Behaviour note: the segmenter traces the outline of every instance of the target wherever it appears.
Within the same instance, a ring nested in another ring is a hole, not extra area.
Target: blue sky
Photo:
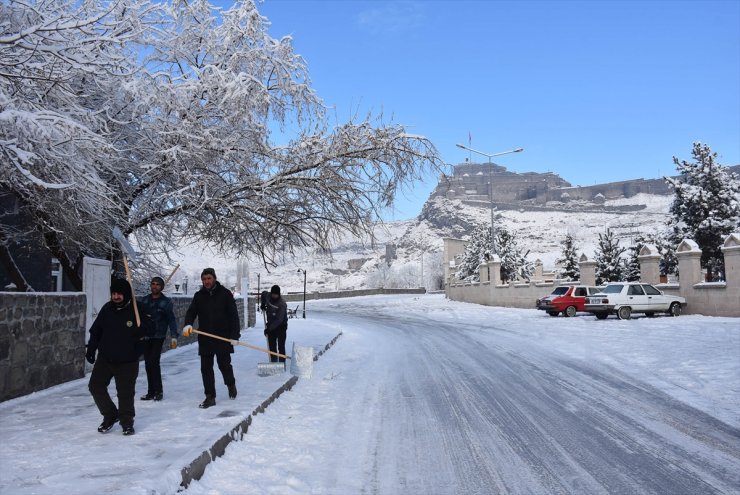
[[[306,59],[314,87],[340,123],[373,111],[408,127],[411,132],[428,136],[434,143],[445,161],[451,164],[463,162],[470,154],[455,147],[455,143],[467,144],[471,134],[473,148],[490,153],[524,146],[525,152],[499,157],[493,161],[516,172],[553,171],[576,186],[638,178],[653,178],[675,172],[671,156],[689,160],[693,141],[707,142],[720,156],[720,164],[740,164],[740,1],[434,1],[386,1],[266,0],[257,7],[272,23],[271,36],[293,35],[295,51]],[[386,219],[404,219],[416,216],[438,179],[433,173],[402,196]],[[486,162],[488,158],[472,154],[473,162]]]

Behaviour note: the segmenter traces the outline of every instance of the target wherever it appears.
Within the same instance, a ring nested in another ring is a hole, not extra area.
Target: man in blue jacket
[[[106,433],[120,420],[124,435],[133,435],[135,410],[134,406],[135,386],[139,368],[140,340],[147,334],[146,315],[141,315],[142,324],[137,326],[132,300],[132,288],[126,280],[113,279],[110,287],[111,300],[102,307],[90,329],[90,338],[87,346],[86,359],[94,365],[89,382],[89,390],[100,412],[103,416],[103,421],[98,428],[99,432]],[[108,392],[108,386],[114,378],[118,397],[118,408],[113,402]]]
[[[183,334],[187,335],[197,317],[200,330],[232,340],[238,340],[240,336],[240,323],[237,307],[232,293],[218,282],[213,268],[205,268],[201,275],[202,288],[195,295],[186,313]],[[232,343],[198,334],[199,353],[201,360],[201,371],[205,395],[204,401],[198,405],[202,408],[207,408],[215,405],[216,392],[215,385],[215,377],[213,367],[215,358],[231,399],[236,398],[237,392],[233,370],[231,363],[231,353],[234,353]]]
[[[151,281],[149,294],[139,301],[148,309],[152,319],[152,333],[144,342],[144,352],[145,368],[147,376],[148,388],[147,394],[141,397],[141,400],[150,400],[159,401],[163,399],[163,389],[160,362],[163,344],[168,330],[171,338],[169,346],[173,349],[177,347],[177,341],[178,333],[173,304],[170,298],[163,294],[164,280],[158,276],[154,276]]]

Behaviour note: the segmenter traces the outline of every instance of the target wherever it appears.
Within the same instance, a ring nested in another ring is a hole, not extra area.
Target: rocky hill
[[[280,266],[269,271],[256,260],[248,260],[250,285],[256,290],[258,273],[261,288],[277,283],[295,293],[303,290],[303,275],[298,269],[307,270],[306,284],[309,291],[347,289],[381,286],[435,286],[442,271],[441,258],[444,237],[466,238],[476,225],[490,225],[491,191],[497,221],[516,233],[531,260],[541,259],[546,270],[553,268],[561,250],[560,243],[569,232],[574,236],[578,251],[592,258],[598,235],[606,228],[613,230],[623,246],[629,246],[637,235],[659,231],[665,228],[673,195],[661,179],[640,179],[576,188],[555,174],[513,173],[498,165],[478,164],[464,164],[457,166],[452,176],[443,176],[416,219],[379,225],[373,239],[348,238],[338,243],[330,254],[306,250],[280,260]],[[215,266],[227,285],[236,286],[236,260],[219,258],[206,250],[200,252],[194,248],[184,248],[182,273],[196,281],[203,266]],[[490,172],[493,177],[493,192],[489,189]],[[733,170],[740,174],[740,166],[734,166]]]

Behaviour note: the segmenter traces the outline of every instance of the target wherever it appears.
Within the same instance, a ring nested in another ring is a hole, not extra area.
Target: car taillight
[[[608,304],[609,302],[610,301],[606,298],[602,299],[601,303],[604,304]]]

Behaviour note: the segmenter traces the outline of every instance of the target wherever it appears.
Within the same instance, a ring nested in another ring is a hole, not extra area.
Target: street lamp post
[[[306,289],[307,273],[305,269],[300,269],[299,267],[298,272],[299,273],[303,272],[304,276],[304,280],[303,297],[303,312],[302,316],[304,320],[306,317]]]
[[[492,255],[497,254],[494,236],[495,230],[494,218],[493,199],[492,170],[492,163],[491,158],[497,156],[513,153],[523,152],[525,148],[517,148],[497,153],[490,154],[479,151],[459,143],[455,146],[488,157],[489,171],[489,195],[490,205],[491,227],[491,249]]]

